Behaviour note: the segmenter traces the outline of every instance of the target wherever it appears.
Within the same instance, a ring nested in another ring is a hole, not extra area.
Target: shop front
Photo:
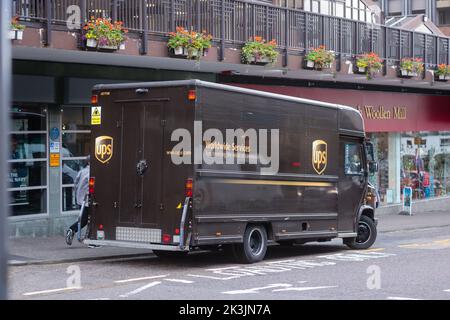
[[[367,135],[374,143],[376,160],[379,164],[379,172],[370,178],[372,183],[378,188],[382,205],[400,203],[403,198],[403,191],[405,187],[411,187],[413,192],[413,199],[428,199],[450,195],[450,96],[374,91],[299,87],[240,84],[232,83],[239,86],[276,93],[346,105],[359,109],[364,119]]]

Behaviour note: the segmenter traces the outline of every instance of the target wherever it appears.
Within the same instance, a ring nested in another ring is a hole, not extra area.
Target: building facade
[[[350,105],[360,109],[366,121],[366,129],[376,145],[380,171],[372,180],[380,189],[383,204],[400,202],[404,185],[416,186],[415,198],[444,197],[449,191],[449,166],[448,151],[450,124],[449,108],[450,84],[446,81],[436,81],[434,73],[437,64],[450,64],[450,40],[445,36],[385,26],[378,24],[376,4],[361,0],[310,1],[182,0],[135,0],[131,1],[77,0],[34,1],[28,0],[13,0],[14,12],[26,27],[23,39],[13,41],[14,100],[11,109],[12,126],[11,130],[10,185],[11,206],[10,229],[11,236],[44,236],[60,234],[76,219],[78,212],[73,190],[74,177],[84,165],[89,151],[91,114],[90,93],[93,84],[184,79],[199,79],[236,85],[258,86],[263,90]],[[88,51],[81,38],[82,26],[72,30],[66,23],[71,14],[66,10],[70,4],[79,6],[82,22],[93,16],[122,20],[129,31],[124,50],[113,52]],[[197,61],[173,58],[167,50],[167,33],[175,30],[178,25],[190,30],[205,30],[213,35],[213,45],[206,56]],[[256,36],[277,40],[279,56],[275,64],[268,66],[247,65],[241,62],[240,49],[249,38]],[[335,58],[330,69],[320,71],[304,69],[304,58],[309,49],[323,45],[335,52]],[[374,51],[383,59],[383,70],[371,80],[354,72],[355,55]],[[402,57],[422,58],[427,69],[420,75],[409,80],[398,76],[398,64]],[[424,175],[428,179],[424,186]]]

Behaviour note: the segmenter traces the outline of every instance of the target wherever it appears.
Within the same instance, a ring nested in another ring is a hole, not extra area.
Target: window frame
[[[45,115],[45,130],[26,130],[22,131],[12,130],[8,132],[9,142],[12,135],[25,134],[23,135],[32,134],[37,134],[44,135],[45,139],[45,158],[17,159],[8,159],[7,161],[8,165],[12,163],[22,163],[27,162],[40,163],[44,163],[45,167],[45,171],[46,181],[45,185],[26,187],[11,188],[8,184],[7,190],[8,196],[11,196],[13,192],[22,191],[29,191],[40,190],[45,193],[45,208],[44,212],[14,215],[12,211],[13,204],[8,202],[8,206],[11,213],[9,217],[12,221],[34,218],[36,219],[49,217],[49,177],[49,108],[50,106],[46,104],[31,104],[14,101],[10,109],[16,106],[21,106],[31,108],[40,108]],[[9,168],[7,173],[11,173],[11,168]]]
[[[63,157],[61,154],[60,161],[60,211],[62,215],[73,215],[74,213],[78,213],[80,209],[65,210],[64,205],[63,196],[64,198],[64,188],[74,188],[74,183],[70,184],[63,184],[63,162],[66,161],[86,160],[88,156]],[[82,105],[78,104],[74,105],[67,104],[61,105],[60,116],[60,123],[59,125],[61,133],[60,136],[60,143],[62,146],[62,138],[64,133],[75,134],[79,134],[79,133],[83,134],[92,133],[92,130],[79,129],[79,130],[73,129],[63,130],[63,110],[66,106],[66,108],[80,108],[84,109],[91,110],[91,105]],[[90,116],[89,118],[89,127],[90,125]]]

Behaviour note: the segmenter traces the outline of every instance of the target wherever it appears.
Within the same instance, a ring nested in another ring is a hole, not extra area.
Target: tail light
[[[191,101],[195,101],[196,99],[196,91],[194,90],[189,90],[188,93],[188,100]]]
[[[185,196],[188,197],[192,197],[193,195],[193,180],[192,178],[188,178],[186,181],[185,188]]]
[[[94,105],[98,104],[98,95],[92,95],[91,98],[91,103]]]
[[[180,230],[181,229],[177,228],[175,230],[175,235],[179,235],[180,234]]]
[[[89,194],[94,194],[95,188],[95,177],[91,177],[89,180]]]
[[[167,234],[163,234],[162,241],[164,243],[170,243],[171,241],[171,235]]]

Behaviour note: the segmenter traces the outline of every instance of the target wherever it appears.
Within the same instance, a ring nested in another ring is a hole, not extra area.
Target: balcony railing
[[[302,54],[310,48],[324,45],[330,50],[334,50],[339,57],[359,54],[374,51],[387,62],[396,64],[402,57],[411,57],[422,58],[428,67],[443,63],[450,64],[450,42],[449,38],[383,26],[342,18],[312,13],[299,10],[278,7],[268,4],[254,3],[243,0],[13,0],[13,11],[24,21],[45,23],[48,30],[59,24],[64,24],[68,17],[67,8],[72,5],[80,6],[82,22],[91,17],[100,17],[123,21],[125,26],[133,32],[137,32],[146,40],[149,35],[163,36],[181,26],[199,31],[204,30],[213,35],[215,42],[222,48],[242,45],[250,37],[257,35],[269,39],[275,39],[287,58],[288,54]]]

